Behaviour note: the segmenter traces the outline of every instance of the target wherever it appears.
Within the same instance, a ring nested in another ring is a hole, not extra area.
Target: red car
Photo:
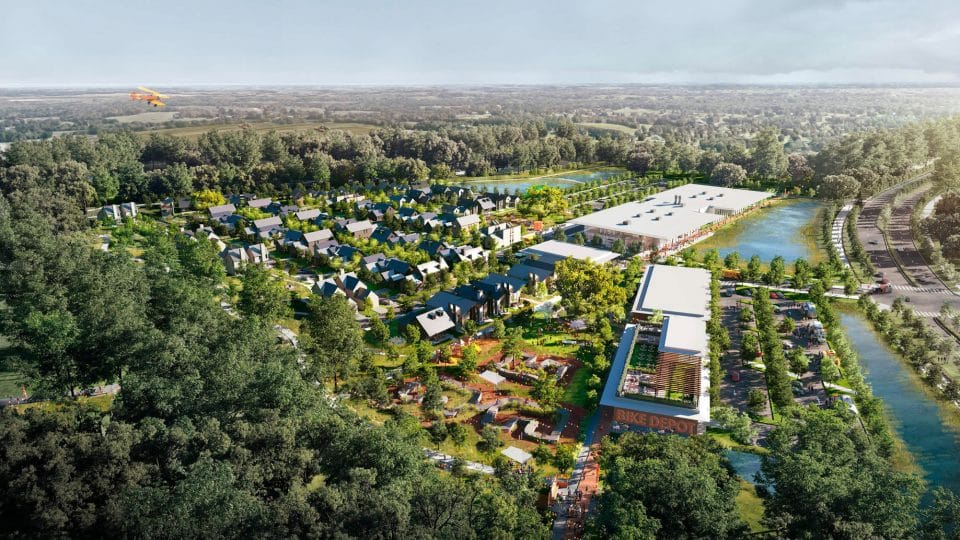
[[[736,370],[731,372],[731,377],[732,381],[737,382],[741,381],[740,380],[740,374],[739,370]]]

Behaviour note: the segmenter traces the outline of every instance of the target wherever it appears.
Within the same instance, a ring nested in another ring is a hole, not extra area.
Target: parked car
[[[735,370],[731,372],[731,378],[733,382],[739,382],[740,380],[740,372],[739,370]]]

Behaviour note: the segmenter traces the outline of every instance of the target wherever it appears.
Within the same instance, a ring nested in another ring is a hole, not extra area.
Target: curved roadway
[[[890,246],[876,223],[883,207],[892,201],[897,189],[890,189],[864,201],[864,205],[857,222],[857,234],[878,272],[882,272],[892,285],[893,293],[877,295],[876,299],[879,303],[889,306],[897,296],[909,300],[917,314],[927,317],[937,316],[942,305],[949,302],[955,308],[960,307],[960,298],[948,289],[928,266],[914,243],[910,223],[911,213],[925,190],[910,192],[900,205],[893,209],[889,226]],[[894,261],[894,252],[900,261],[902,268]],[[924,179],[928,175],[921,175],[912,182]]]

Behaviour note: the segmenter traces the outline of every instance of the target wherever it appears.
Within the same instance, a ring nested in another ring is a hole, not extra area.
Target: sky
[[[960,83],[960,0],[593,0],[576,2],[564,0],[232,0],[0,0],[0,87],[66,86],[313,85],[435,85],[628,83],[675,84]]]

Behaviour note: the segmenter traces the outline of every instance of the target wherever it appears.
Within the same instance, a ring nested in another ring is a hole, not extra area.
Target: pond
[[[817,261],[821,256],[817,249],[815,242],[805,239],[804,227],[815,219],[821,206],[821,202],[810,200],[800,200],[783,202],[762,210],[744,218],[719,231],[709,238],[694,246],[701,252],[715,247],[723,257],[736,250],[746,260],[756,254],[763,261],[768,262],[778,255],[782,256],[789,266],[795,259],[803,257],[810,261]]]
[[[625,170],[601,170],[599,171],[573,171],[559,175],[543,177],[517,178],[501,180],[480,180],[465,182],[464,185],[480,191],[492,191],[497,188],[501,192],[513,193],[518,189],[522,193],[531,187],[537,185],[565,188],[580,183],[606,179],[623,174]]]
[[[728,449],[724,453],[730,462],[735,472],[744,480],[755,485],[755,475],[760,471],[761,465],[761,456],[755,453],[741,451]]]
[[[893,355],[872,330],[867,321],[857,314],[841,313],[841,319],[852,345],[857,352],[865,372],[866,379],[873,389],[874,394],[883,400],[893,427],[913,455],[931,489],[941,485],[960,495],[960,433],[951,428],[939,403],[924,390],[905,364]]]

